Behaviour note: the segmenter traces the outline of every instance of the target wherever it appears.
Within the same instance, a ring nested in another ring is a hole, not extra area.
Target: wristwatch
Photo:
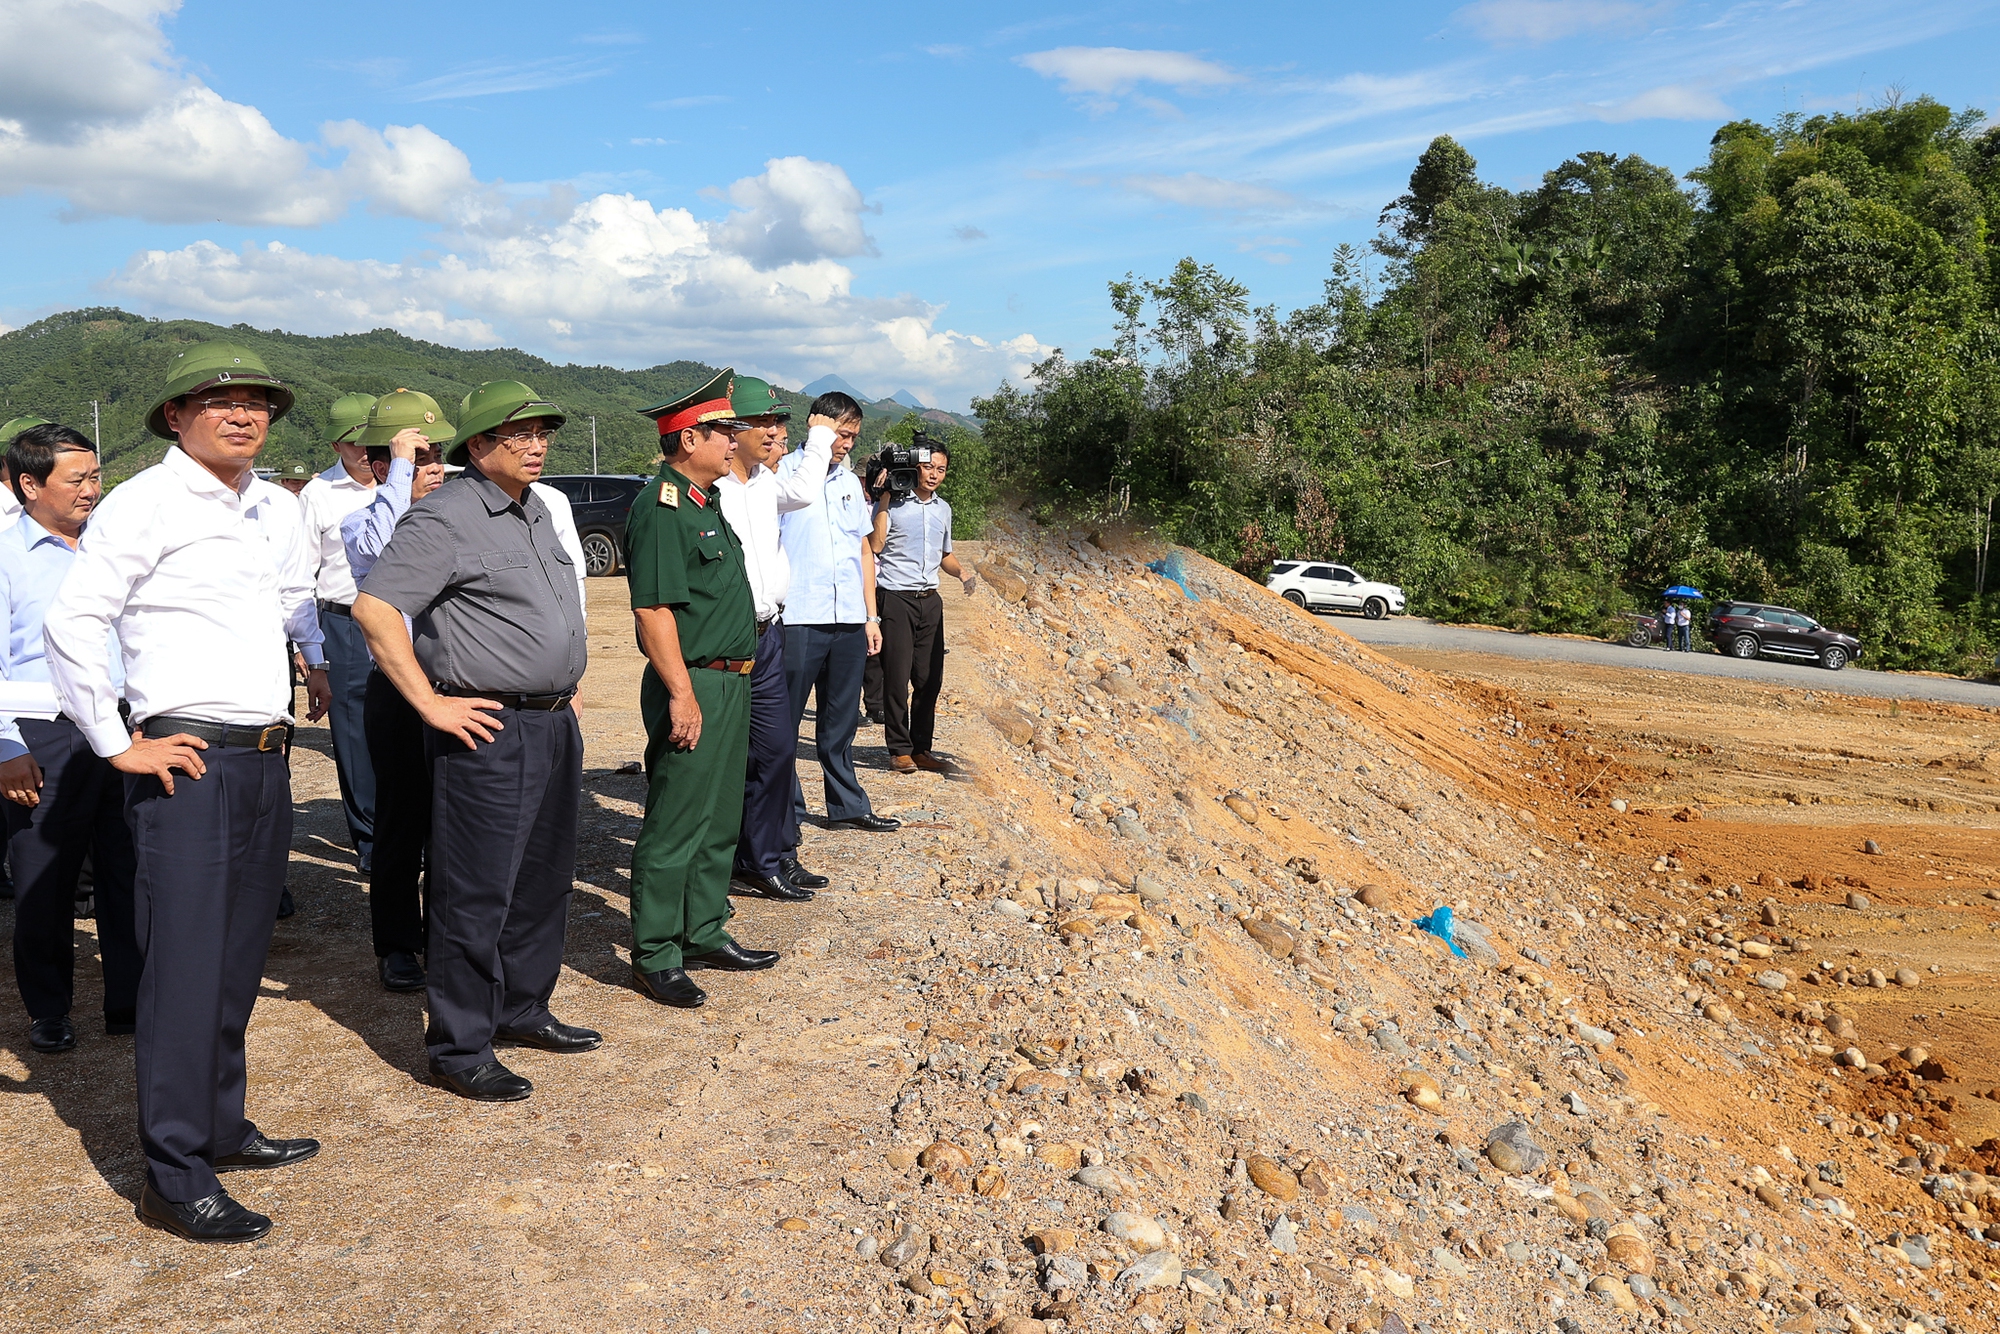
[[[866,619],[868,624],[881,624],[881,616],[870,616]]]

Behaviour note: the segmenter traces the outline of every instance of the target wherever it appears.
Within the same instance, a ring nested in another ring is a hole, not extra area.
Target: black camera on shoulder
[[[934,448],[943,448],[941,443],[919,428],[908,446],[888,443],[868,465],[865,488],[872,499],[887,495],[894,501],[900,501],[916,492],[920,466],[930,461]]]

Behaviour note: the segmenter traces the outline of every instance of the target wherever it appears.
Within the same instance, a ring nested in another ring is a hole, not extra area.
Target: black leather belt
[[[317,605],[321,610],[331,612],[338,615],[352,618],[352,603],[342,603],[325,600],[320,600]]]
[[[464,698],[480,698],[494,701],[509,709],[554,712],[569,706],[575,695],[574,690],[565,693],[536,695],[473,689],[446,683],[434,683],[433,688],[440,695]]]
[[[152,740],[184,733],[214,746],[249,749],[261,752],[281,752],[285,749],[291,728],[283,723],[260,726],[227,725],[194,718],[172,715],[157,715],[146,720],[142,726],[143,735]]]

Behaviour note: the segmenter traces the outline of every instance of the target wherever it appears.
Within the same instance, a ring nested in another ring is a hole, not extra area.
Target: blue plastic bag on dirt
[[[1469,957],[1454,937],[1453,911],[1450,907],[1441,905],[1425,918],[1413,919],[1413,925],[1444,940],[1453,954],[1461,959]]]
[[[1199,595],[1194,592],[1186,581],[1184,564],[1181,555],[1178,551],[1172,551],[1165,558],[1147,563],[1146,567],[1149,571],[1168,579],[1180,586],[1188,599],[1200,601]]]

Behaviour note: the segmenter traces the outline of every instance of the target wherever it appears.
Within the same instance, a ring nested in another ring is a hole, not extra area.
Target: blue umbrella
[[[1676,585],[1666,589],[1663,595],[1669,597],[1685,597],[1701,599],[1705,596],[1697,589],[1686,585]]]

